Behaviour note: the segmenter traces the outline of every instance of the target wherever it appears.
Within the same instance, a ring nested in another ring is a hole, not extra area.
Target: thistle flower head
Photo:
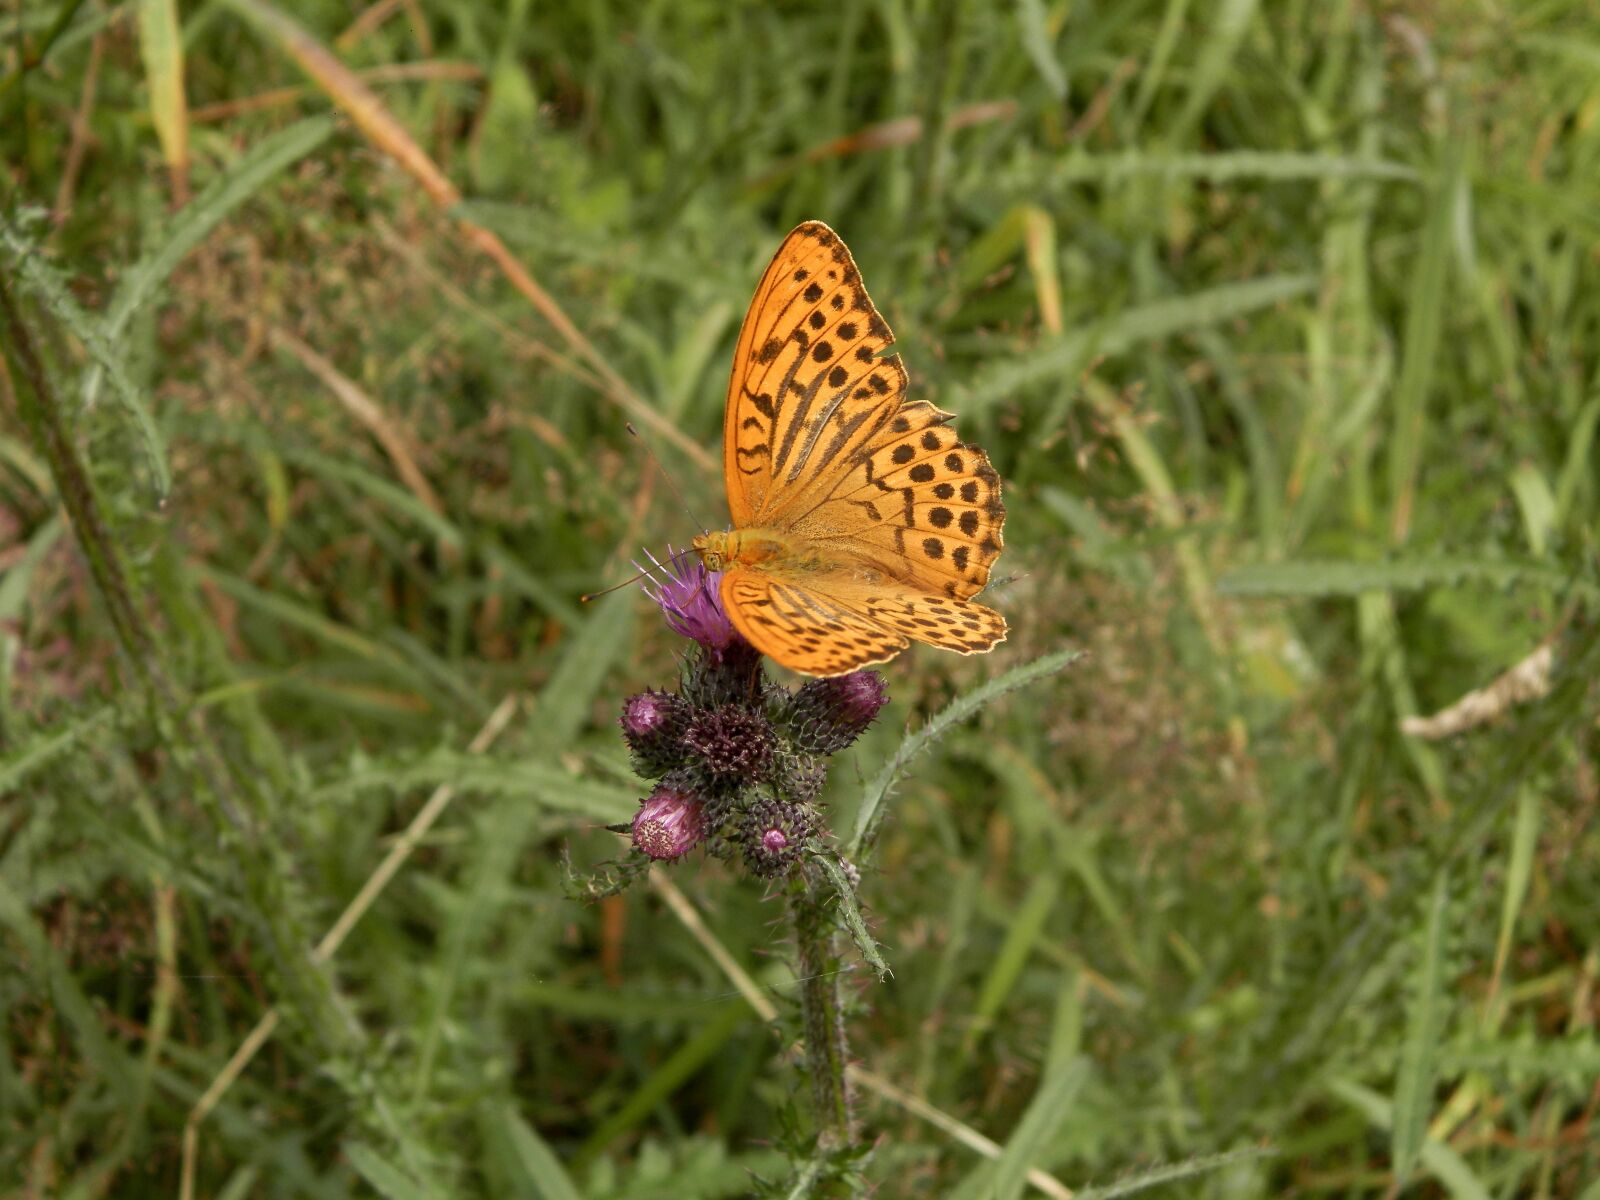
[[[719,592],[720,573],[709,572],[691,552],[674,553],[669,545],[665,565],[646,551],[653,568],[640,567],[650,581],[642,589],[661,609],[670,628],[680,635],[692,639],[711,652],[720,652],[741,639],[722,608]]]
[[[664,784],[658,786],[642,804],[633,821],[632,840],[634,847],[651,859],[668,860],[680,857],[700,841],[704,835],[703,807],[699,798],[686,790]]]

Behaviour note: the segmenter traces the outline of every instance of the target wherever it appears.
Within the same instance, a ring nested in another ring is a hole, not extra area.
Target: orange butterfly
[[[907,376],[897,354],[882,354],[893,342],[891,331],[870,300],[844,241],[821,222],[804,222],[788,235],[761,279],[740,331],[723,420],[724,474],[733,529],[699,535],[692,545],[709,571],[721,572],[720,600],[735,628],[760,651],[792,670],[826,677],[887,661],[914,640],[965,654],[988,651],[1006,637],[1002,615],[969,599],[984,587],[1002,546],[1003,507],[998,476],[981,448],[961,443],[947,423],[953,416],[924,401],[906,402]]]

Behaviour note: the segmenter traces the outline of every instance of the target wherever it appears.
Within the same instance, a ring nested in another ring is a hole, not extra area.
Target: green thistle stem
[[[791,915],[798,952],[798,967],[806,1059],[821,1148],[825,1150],[854,1146],[857,1136],[851,1091],[846,1073],[848,1054],[840,990],[841,960],[837,930],[829,910],[827,891],[808,878],[808,872],[798,870],[791,878],[789,897]]]

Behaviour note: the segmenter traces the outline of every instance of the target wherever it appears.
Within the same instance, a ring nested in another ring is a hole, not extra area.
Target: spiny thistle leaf
[[[908,735],[890,759],[869,784],[856,820],[855,828],[846,849],[846,856],[857,861],[871,845],[883,815],[883,804],[912,759],[932,745],[953,727],[966,720],[992,701],[1016,689],[1064,669],[1080,659],[1084,652],[1067,650],[1053,653],[1017,667],[956,699],[928,721],[922,728]]]
[[[880,981],[887,980],[892,974],[861,914],[854,885],[834,853],[822,852],[813,856],[813,860],[823,872],[838,899],[839,915],[863,959],[874,969]]]

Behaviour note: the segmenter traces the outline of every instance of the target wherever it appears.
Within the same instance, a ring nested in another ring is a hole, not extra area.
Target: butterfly
[[[891,659],[913,640],[964,654],[985,652],[1006,638],[1007,624],[1001,614],[970,599],[984,588],[1003,543],[1000,479],[983,450],[958,440],[947,414],[924,400],[906,400],[908,378],[886,323],[871,301],[850,252],[835,232],[819,221],[800,224],[785,238],[756,289],[737,342],[723,418],[724,472],[732,529],[697,535],[692,546],[709,572],[720,572],[719,599],[734,627],[759,651],[799,673],[830,677]]]

